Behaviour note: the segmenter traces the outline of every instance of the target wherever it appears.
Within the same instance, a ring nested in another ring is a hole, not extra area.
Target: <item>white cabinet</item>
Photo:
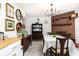
[[[13,50],[11,53],[10,52],[8,56],[22,56],[22,54],[23,54],[21,49],[18,47],[17,47],[14,49]]]
[[[21,40],[18,41],[2,49],[0,49],[0,56],[22,56],[23,54],[23,52],[21,44]]]

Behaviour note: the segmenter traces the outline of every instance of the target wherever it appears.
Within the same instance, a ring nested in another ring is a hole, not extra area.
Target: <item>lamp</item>
[[[71,17],[74,18],[76,17],[76,14],[72,14]]]
[[[71,17],[71,18],[75,18],[78,17],[78,13],[74,13],[76,14],[72,14]]]

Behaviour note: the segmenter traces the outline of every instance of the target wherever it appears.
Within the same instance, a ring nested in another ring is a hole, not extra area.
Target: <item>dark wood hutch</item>
[[[33,40],[37,40],[42,39],[43,34],[42,33],[42,24],[38,23],[34,23],[36,24],[32,24],[32,38]]]

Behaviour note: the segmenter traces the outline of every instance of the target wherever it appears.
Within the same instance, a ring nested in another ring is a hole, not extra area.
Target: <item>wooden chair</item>
[[[4,32],[0,32],[0,39],[4,40]]]
[[[53,55],[54,53],[55,55],[56,56],[68,56],[69,54],[68,45],[68,39],[64,38],[57,38],[56,41],[56,48],[51,47]],[[60,45],[59,49],[58,47],[58,40],[60,44]],[[67,41],[67,44],[64,43],[66,43]]]

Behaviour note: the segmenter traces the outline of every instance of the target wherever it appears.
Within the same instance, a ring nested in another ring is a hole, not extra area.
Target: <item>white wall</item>
[[[20,9],[23,15],[24,15],[24,13],[23,9],[19,6],[17,5],[19,4],[12,4],[14,3],[10,4],[14,7],[14,19],[12,19],[8,17],[6,17],[6,14],[5,3],[1,3],[1,7],[0,16],[0,31],[5,33],[6,36],[11,37],[16,36],[17,35],[16,28],[16,23],[18,22],[15,16],[15,11],[16,9]],[[5,19],[10,19],[15,21],[15,30],[13,31],[5,31]],[[21,22],[21,21],[20,20],[20,22]]]
[[[26,17],[25,23],[27,32],[29,33],[27,34],[31,34],[31,26],[32,24],[37,22],[37,18],[39,18],[41,20],[38,22],[43,24],[43,34],[47,34],[47,32],[51,32],[51,17]],[[49,22],[46,24],[45,21]]]
[[[4,12],[5,13],[4,9],[5,9],[4,3],[1,3],[0,15],[0,32],[4,32],[5,24],[5,17],[3,16],[5,16]]]
[[[43,34],[47,34],[47,32],[51,32],[51,17],[44,17],[46,16],[42,17],[35,17],[37,16],[33,17],[28,17],[30,16],[27,17],[26,15],[25,20],[26,29],[29,35],[30,33],[31,35],[31,27],[32,23],[36,23],[37,22],[37,18],[40,18],[40,23],[44,24],[43,25]],[[5,3],[1,4],[0,17],[0,31],[5,33],[5,35],[7,35],[9,37],[16,36],[17,34],[15,29],[15,31],[5,31],[5,20],[6,18],[10,19],[11,18],[6,17],[5,12]],[[11,19],[12,20],[16,21],[15,22],[15,26],[17,22],[18,22],[15,16],[15,11],[16,9],[20,9],[23,15],[25,16],[25,13],[21,6],[18,4],[12,4],[10,5],[14,6],[14,19]],[[49,23],[45,24],[45,22],[46,21]],[[16,29],[16,25],[15,28]]]
[[[78,18],[75,19],[75,39],[78,44],[79,44],[79,15]],[[79,13],[79,9],[78,9],[74,11],[77,13]]]

